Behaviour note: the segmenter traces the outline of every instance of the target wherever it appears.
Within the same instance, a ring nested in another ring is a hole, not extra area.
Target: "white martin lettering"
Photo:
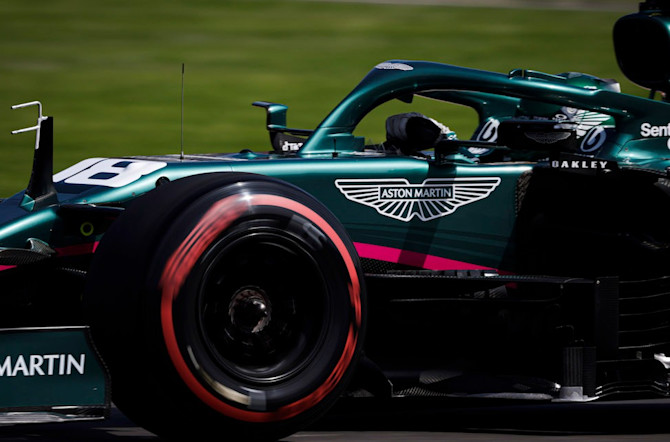
[[[0,377],[13,377],[21,375],[25,377],[38,376],[62,376],[75,374],[75,372],[83,375],[85,371],[85,364],[86,354],[81,354],[76,356],[72,354],[47,354],[43,355],[19,355],[14,358],[8,354],[0,365]]]
[[[384,199],[397,200],[395,199],[412,200],[423,200],[451,198],[453,194],[453,187],[449,186],[447,187],[430,187],[398,188],[382,188],[380,197]]]

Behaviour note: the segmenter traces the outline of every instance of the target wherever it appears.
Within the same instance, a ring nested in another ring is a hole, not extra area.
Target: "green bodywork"
[[[609,129],[606,140],[596,152],[576,152],[573,158],[582,161],[605,160],[618,163],[620,167],[653,170],[663,174],[670,163],[669,134],[670,104],[607,90],[572,85],[565,77],[517,70],[508,75],[422,61],[396,61],[376,66],[362,81],[323,121],[311,134],[298,151],[287,153],[256,153],[248,151],[230,155],[204,155],[148,157],[133,157],[124,161],[163,162],[161,167],[145,175],[138,175],[119,187],[108,187],[104,181],[128,172],[121,166],[91,184],[69,185],[70,178],[54,182],[62,205],[126,206],[137,196],[153,189],[160,177],[172,180],[199,173],[236,171],[268,175],[293,183],[322,201],[343,223],[354,242],[384,246],[468,263],[484,267],[501,268],[514,245],[511,239],[515,222],[514,201],[519,176],[535,167],[550,167],[552,163],[520,146],[491,146],[509,153],[506,159],[489,162],[461,154],[468,140],[461,140],[458,148],[438,162],[431,151],[421,155],[400,155],[372,149],[365,145],[364,138],[353,134],[358,123],[377,106],[392,99],[408,100],[414,95],[470,106],[479,114],[480,129],[492,118],[501,120],[517,118],[532,104],[540,104],[549,108],[573,108],[606,116]],[[401,221],[381,214],[373,208],[348,199],[336,186],[336,179],[405,179],[411,185],[419,185],[427,179],[466,178],[471,177],[497,177],[501,182],[486,198],[459,207],[451,214],[427,221],[415,217],[408,221]],[[36,238],[56,249],[99,241],[103,232],[97,231],[87,237],[78,234],[80,229],[63,227],[68,223],[58,205],[30,212],[18,207],[24,195],[19,194],[5,200],[0,207],[4,222],[0,230],[0,245],[9,248],[23,248],[27,238]],[[271,104],[268,108],[268,130],[286,130],[286,106]],[[84,211],[72,216],[78,224],[86,222]]]

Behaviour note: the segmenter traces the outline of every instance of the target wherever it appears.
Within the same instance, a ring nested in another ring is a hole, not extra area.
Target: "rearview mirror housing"
[[[628,79],[642,87],[653,91],[670,92],[670,1],[660,0],[650,0],[640,4],[640,12],[622,17],[615,23],[613,31],[614,49],[620,69]]]

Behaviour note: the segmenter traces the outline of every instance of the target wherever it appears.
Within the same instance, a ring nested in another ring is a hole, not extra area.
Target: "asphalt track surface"
[[[487,440],[508,441],[531,441],[542,440],[558,442],[569,441],[670,441],[670,399],[600,402],[576,404],[513,405],[449,402],[442,400],[399,400],[391,404],[366,401],[342,402],[317,425],[282,440],[287,442],[336,441],[479,441]],[[34,442],[159,441],[156,436],[135,425],[114,407],[110,419],[104,421],[11,426],[0,427],[0,440],[8,442],[30,441]]]

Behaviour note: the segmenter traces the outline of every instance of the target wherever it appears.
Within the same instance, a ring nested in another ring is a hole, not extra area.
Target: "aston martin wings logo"
[[[574,109],[565,112],[572,116],[569,116],[569,121],[577,123],[576,134],[578,138],[583,137],[590,130],[594,127],[601,125],[611,118],[609,115],[578,109]]]
[[[410,184],[408,180],[403,178],[377,179],[338,179],[334,183],[347,199],[373,208],[382,215],[402,221],[407,222],[416,217],[423,221],[428,221],[451,214],[459,207],[488,197],[500,183],[501,179],[497,177],[473,177],[463,178],[426,179],[422,184]]]
[[[592,127],[598,126],[602,124],[610,118],[609,115],[602,114],[594,112],[582,111],[579,115],[575,117],[579,123],[577,129],[577,136],[579,137],[584,136]]]

